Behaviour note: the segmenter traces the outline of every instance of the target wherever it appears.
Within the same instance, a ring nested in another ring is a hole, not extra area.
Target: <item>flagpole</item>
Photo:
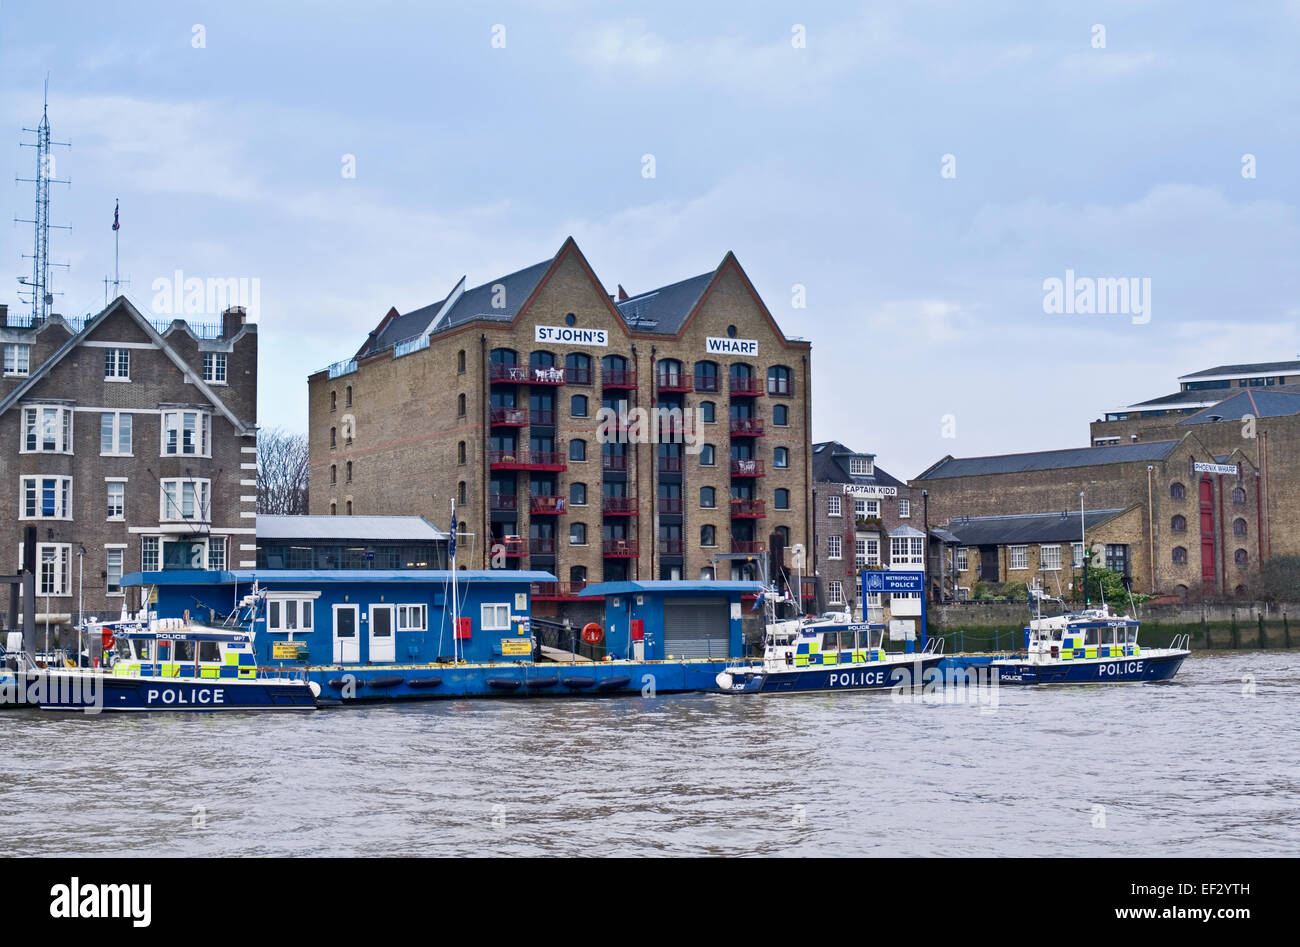
[[[454,663],[459,662],[460,647],[459,642],[459,621],[458,596],[456,578],[456,522],[455,501],[453,497],[451,504],[450,537],[449,545],[450,549],[450,566],[452,574],[451,588],[452,594],[453,629],[453,655]]]
[[[115,256],[114,279],[113,283],[114,289],[114,299],[120,294],[120,271],[119,267],[120,253],[120,226],[118,212],[119,214],[120,201],[115,198],[115,207],[113,228],[115,241]]]

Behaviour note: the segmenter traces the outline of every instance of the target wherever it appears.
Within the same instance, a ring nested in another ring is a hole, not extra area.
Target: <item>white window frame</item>
[[[226,536],[209,536],[205,555],[208,571],[224,571],[227,565],[226,544]],[[216,561],[213,553],[220,549],[220,562]]]
[[[267,594],[267,632],[280,634],[295,633],[310,633],[315,629],[314,616],[314,602],[319,596],[320,592],[283,592]],[[289,627],[286,621],[288,612],[287,607],[290,602],[294,604],[296,613],[295,626]]]
[[[1062,568],[1061,563],[1061,546],[1058,544],[1040,544],[1040,571],[1058,571]]]
[[[194,409],[169,409],[161,412],[160,456],[193,457],[211,457],[211,413]],[[185,417],[191,415],[195,417],[194,435],[198,442],[194,451],[184,451]],[[175,450],[170,450],[169,439],[174,426],[175,434]]]
[[[910,518],[910,499],[906,498],[898,498],[898,515],[900,519]]]
[[[827,498],[827,515],[831,517],[842,517],[842,502],[840,496],[831,494]]]
[[[127,478],[111,478],[105,478],[106,516],[106,521],[120,522],[125,520],[125,497]],[[115,487],[120,489],[121,493],[119,509],[117,513],[113,513],[112,496]]]
[[[880,565],[880,540],[869,536],[866,540],[866,556],[868,565]]]
[[[134,421],[131,413],[122,411],[102,411],[100,415],[100,456],[119,456],[128,457],[133,456],[134,438]],[[108,451],[104,451],[103,440],[103,424],[106,417],[112,417],[112,448]],[[127,449],[123,450],[123,435],[125,431]]]
[[[160,480],[160,497],[159,522],[210,522],[211,480],[203,478],[167,478]],[[187,516],[183,515],[184,503],[184,490],[186,485],[193,485],[195,516]],[[168,487],[172,484],[176,485],[174,498],[169,497]]]
[[[117,382],[130,382],[130,348],[106,348],[105,353],[105,372],[104,377],[106,381]]]
[[[227,385],[227,374],[228,358],[226,352],[203,352],[202,356],[203,360],[203,380],[210,384]]]
[[[510,616],[511,605],[507,603],[482,603],[480,609],[481,627],[483,631],[509,631],[511,627]]]
[[[41,597],[66,597],[72,595],[71,580],[71,544],[49,543],[36,543],[36,596]],[[46,565],[53,565],[51,591],[45,591]],[[24,566],[25,545],[20,543],[18,556],[20,571]],[[54,557],[52,561],[47,563],[45,555],[47,550],[52,551]]]
[[[843,585],[841,581],[837,580],[830,580],[828,583],[828,594],[827,603],[831,605],[844,605]]]
[[[849,460],[849,469],[850,475],[857,476],[869,476],[873,474],[873,465],[869,459],[861,457],[851,457]]]
[[[141,572],[161,571],[162,540],[161,536],[155,535],[141,536]],[[153,563],[151,569],[146,560],[146,553],[147,547],[152,541],[153,547]]]
[[[842,537],[838,535],[830,535],[827,539],[828,548],[827,555],[828,560],[842,560]]]
[[[411,631],[427,631],[427,604],[405,604],[396,606],[396,630],[400,632]]]
[[[126,593],[121,583],[122,577],[125,572],[125,566],[126,546],[121,544],[114,544],[105,547],[106,576],[105,583],[106,595],[112,597],[124,597]],[[116,557],[117,585],[116,592],[113,588],[114,565],[112,565]]]
[[[19,520],[50,520],[71,521],[73,517],[73,477],[34,475],[20,477],[19,501],[21,505]],[[42,498],[45,481],[53,481],[55,485],[55,511],[53,515],[42,514]],[[28,494],[30,484],[31,493],[32,512],[28,513]]]
[[[1080,542],[1071,543],[1072,551],[1072,568],[1082,568],[1084,560],[1084,543]]]
[[[860,568],[866,565],[867,561],[866,552],[866,538],[855,539],[855,565]]]
[[[3,353],[3,376],[8,377],[27,377],[30,373],[30,361],[31,345],[27,343],[5,343]]]
[[[71,406],[42,404],[24,406],[22,410],[22,421],[20,453],[56,453],[73,454],[74,416]],[[47,412],[53,412],[56,447],[48,449],[44,448],[43,423],[47,417]],[[32,435],[35,440],[35,446],[29,448],[28,441]]]
[[[1022,571],[1028,569],[1028,545],[1012,545],[1008,547],[1008,571]]]
[[[959,546],[956,551],[955,567],[958,572],[968,571],[969,553],[969,547]]]

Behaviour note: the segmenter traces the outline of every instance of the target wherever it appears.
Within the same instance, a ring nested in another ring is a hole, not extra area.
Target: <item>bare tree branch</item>
[[[308,512],[308,441],[305,435],[289,433],[279,428],[259,429],[257,444],[257,476],[258,492],[257,513],[303,515]]]

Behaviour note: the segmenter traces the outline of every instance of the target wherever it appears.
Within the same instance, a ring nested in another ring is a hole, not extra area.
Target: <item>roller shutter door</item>
[[[664,654],[680,658],[726,658],[729,650],[730,620],[729,600],[725,598],[686,598],[682,599],[666,599],[664,605]]]

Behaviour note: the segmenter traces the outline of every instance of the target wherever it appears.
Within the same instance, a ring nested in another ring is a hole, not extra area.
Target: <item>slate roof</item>
[[[1292,360],[1288,361],[1250,363],[1218,366],[1179,377],[1179,381],[1226,375],[1251,374],[1287,374],[1300,373],[1300,361]]]
[[[906,487],[906,483],[897,479],[873,463],[874,474],[870,475],[850,475],[846,455],[868,457],[874,460],[875,454],[855,452],[839,442],[830,441],[813,444],[813,482],[850,483],[885,486]]]
[[[714,270],[700,275],[630,297],[614,304],[630,328],[634,330],[674,336],[680,329],[715,275]]]
[[[1049,513],[956,518],[945,526],[963,546],[994,545],[1016,545],[1032,543],[1076,542],[1080,540],[1081,525],[1078,511],[1062,511]],[[1120,509],[1086,510],[1083,517],[1085,529],[1090,530],[1124,511]]]
[[[1163,460],[1179,442],[1168,440],[1099,447],[1092,447],[968,458],[945,458],[918,476],[915,480],[934,480],[947,478],[1106,465],[1146,460]]]
[[[1233,389],[1236,393],[1216,403],[1181,421],[1183,425],[1209,423],[1220,420],[1239,420],[1247,414],[1257,418],[1286,416],[1300,414],[1300,393],[1266,388]]]
[[[259,541],[270,540],[394,541],[431,542],[447,539],[447,535],[421,516],[396,516],[372,515],[350,516],[312,515],[275,515],[259,514],[256,519],[256,537]]]

